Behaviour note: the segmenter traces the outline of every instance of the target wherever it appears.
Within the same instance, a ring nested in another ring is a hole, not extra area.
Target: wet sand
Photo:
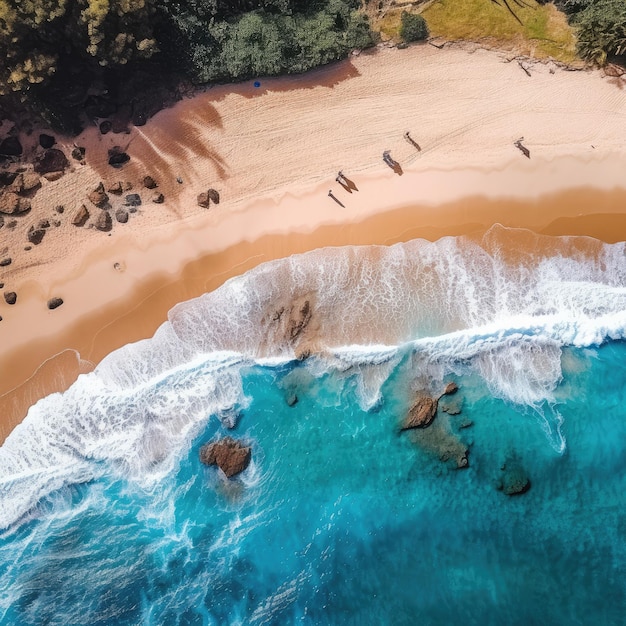
[[[0,301],[0,373],[0,437],[4,438],[36,399],[63,389],[111,351],[131,341],[151,336],[175,303],[200,295],[261,262],[325,246],[387,244],[422,237],[433,240],[446,235],[480,234],[496,223],[552,235],[584,234],[610,242],[626,239],[626,184],[621,183],[626,162],[618,136],[626,128],[626,96],[597,73],[550,74],[546,66],[539,66],[531,92],[511,64],[495,53],[415,49],[355,60],[307,77],[264,82],[264,95],[244,85],[229,94],[226,86],[178,104],[126,138],[132,165],[116,176],[121,179],[152,173],[169,201],[159,213],[151,206],[124,231],[116,226],[110,239],[90,229],[77,244],[74,227],[65,228],[74,238],[69,255],[61,233],[29,264],[16,264],[10,277],[18,287],[19,301],[13,308]],[[93,156],[88,164],[39,192],[48,203],[82,196],[84,188],[112,176],[102,156],[110,142],[120,143],[120,136],[99,138],[92,129],[82,139]],[[516,82],[495,100],[481,99],[481,77],[486,71],[498,83],[514,75]],[[220,188],[224,202],[208,211],[197,209],[194,194],[210,182]],[[308,102],[316,88],[328,96],[325,116],[306,116],[321,104]],[[390,149],[404,170],[399,176],[381,162],[382,149]],[[554,96],[565,84],[577,98],[568,119],[563,116],[567,98]],[[333,180],[340,167],[359,189],[349,194]],[[418,62],[424,84],[417,87],[400,76]],[[527,160],[511,143],[524,133],[532,158]],[[424,149],[419,153],[402,138],[408,124]],[[433,101],[416,114],[417,99],[431,86]],[[49,312],[44,301],[57,294],[65,300],[61,308]],[[388,94],[377,92],[390,67],[394,69]],[[360,79],[363,83],[347,96],[335,90]],[[449,100],[434,81],[443,71]],[[203,125],[215,142],[213,148],[197,128]],[[291,111],[291,126],[276,128]],[[330,187],[344,208],[327,198]],[[177,172],[184,172],[185,185],[175,183]],[[263,137],[255,136],[254,128],[263,128]],[[300,129],[303,118],[310,126]]]

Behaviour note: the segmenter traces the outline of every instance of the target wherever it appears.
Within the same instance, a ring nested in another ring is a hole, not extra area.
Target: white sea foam
[[[313,348],[320,356],[304,362],[309,374],[317,376],[330,368],[356,378],[362,407],[371,410],[380,400],[380,388],[406,353],[411,353],[416,376],[440,382],[445,373],[475,372],[487,382],[492,393],[507,400],[545,411],[561,378],[561,350],[564,345],[583,347],[626,337],[626,244],[582,245],[591,240],[557,239],[533,247],[532,235],[493,228],[480,244],[449,237],[434,243],[418,240],[389,247],[351,247],[320,250],[264,264],[199,298],[177,305],[152,339],[128,345],[105,358],[93,373],[81,376],[66,393],[51,395],[37,403],[0,449],[0,527],[6,527],[25,515],[42,497],[66,484],[90,480],[111,469],[145,483],[168,472],[192,436],[214,415],[228,422],[246,402],[240,372],[252,364],[279,365],[295,358],[301,348]],[[545,422],[555,441],[559,440],[559,417],[556,412]],[[306,301],[312,317],[294,333],[293,320],[303,316]]]

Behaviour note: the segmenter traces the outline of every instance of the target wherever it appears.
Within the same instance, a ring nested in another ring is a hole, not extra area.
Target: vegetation
[[[422,15],[403,11],[401,15],[401,20],[400,35],[405,42],[411,42],[423,40],[428,37],[428,28],[425,20]]]
[[[570,21],[576,27],[578,42],[578,51],[583,58],[603,66],[608,60],[625,62],[626,56],[626,2],[622,0],[560,0],[559,5],[570,17]]]
[[[166,74],[187,77],[198,83],[244,79],[253,76],[299,72],[345,57],[352,49],[366,47],[374,43],[367,19],[359,10],[361,0],[0,0],[0,53],[6,61],[0,68],[0,93],[4,105],[28,103],[57,125],[67,126],[76,120],[76,105],[87,97],[88,89],[100,83],[102,91],[119,91],[119,84],[146,71],[157,79]]]
[[[502,3],[491,0],[439,0],[424,10],[423,15],[427,22],[432,36],[438,36],[451,40],[484,41],[498,47],[514,49],[520,52],[540,58],[551,57],[570,64],[577,60],[575,35],[565,16],[552,4],[541,5],[533,0],[525,0],[522,7],[513,2],[507,3],[516,16]]]

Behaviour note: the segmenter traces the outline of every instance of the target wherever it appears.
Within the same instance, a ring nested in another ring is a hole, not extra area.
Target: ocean
[[[328,624],[381,625],[623,624],[626,611],[626,243],[606,244],[587,238],[551,238],[495,226],[480,239],[445,238],[433,243],[419,240],[388,247],[329,248],[267,263],[199,298],[176,306],[153,338],[116,350],[68,390],[38,401],[0,449],[0,625],[85,625]],[[233,479],[199,461],[200,447],[227,435],[251,447],[250,466]],[[417,396],[439,398],[437,415],[429,427],[405,431],[400,427]],[[455,394],[441,395],[450,381],[459,387]]]

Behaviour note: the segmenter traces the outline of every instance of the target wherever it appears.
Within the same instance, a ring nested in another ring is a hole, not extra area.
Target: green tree
[[[428,36],[428,28],[425,20],[422,15],[409,13],[407,11],[403,11],[401,15],[401,20],[400,37],[406,42],[412,42],[426,39]]]
[[[605,64],[608,58],[626,55],[626,3],[622,0],[597,0],[577,13],[574,19],[574,23],[577,27],[578,48],[580,55],[584,58],[600,65]]]

